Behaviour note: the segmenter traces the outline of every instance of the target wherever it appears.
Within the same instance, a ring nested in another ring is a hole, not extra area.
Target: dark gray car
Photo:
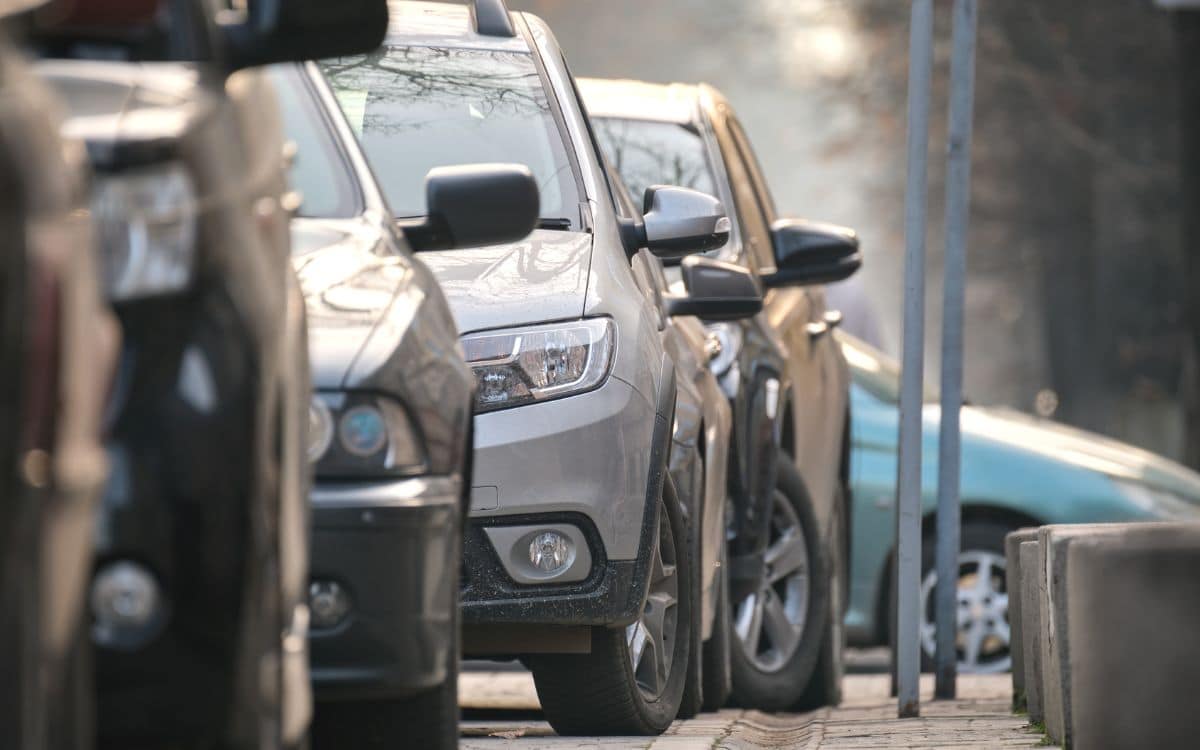
[[[310,409],[308,456],[314,467],[309,604],[311,613],[310,648],[316,703],[313,739],[317,747],[372,747],[404,739],[416,748],[448,748],[457,742],[458,592],[463,521],[470,482],[475,378],[463,361],[453,317],[439,286],[396,225],[350,127],[319,71],[312,65],[274,70],[286,132],[296,149],[291,185],[301,193],[299,213],[292,223],[292,258],[306,302],[314,396]],[[443,228],[454,238],[469,230],[475,242],[517,241],[530,232],[537,214],[536,189],[526,169],[495,167],[457,170],[456,205],[441,205],[461,217],[495,202],[497,189],[526,195],[525,210],[478,228],[446,216]],[[426,184],[431,191],[445,190],[451,182],[435,173]]]

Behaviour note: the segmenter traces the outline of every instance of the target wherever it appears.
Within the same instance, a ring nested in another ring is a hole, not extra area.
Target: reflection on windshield
[[[539,182],[542,217],[578,220],[578,199],[572,169],[534,62],[527,53],[489,50],[391,46],[368,55],[327,60],[322,65],[348,118],[357,132],[392,207],[398,216],[419,216],[425,213],[424,177],[433,167],[488,162],[519,163],[529,167]]]
[[[697,133],[683,125],[663,122],[614,118],[595,118],[594,123],[597,137],[609,160],[628,188],[631,195],[640,200],[646,188],[652,185],[673,185],[695,189],[712,195],[716,194],[712,175],[705,154],[704,143]]]

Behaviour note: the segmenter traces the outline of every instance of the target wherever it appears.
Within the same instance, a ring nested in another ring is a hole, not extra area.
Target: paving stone
[[[1010,632],[1010,653],[1012,661],[1012,707],[1014,711],[1025,710],[1026,704],[1024,683],[1025,679],[1020,588],[1021,574],[1019,547],[1022,542],[1035,540],[1037,533],[1037,527],[1026,527],[1007,534],[1005,540],[1006,570],[1006,583],[1009,596],[1008,613]]]

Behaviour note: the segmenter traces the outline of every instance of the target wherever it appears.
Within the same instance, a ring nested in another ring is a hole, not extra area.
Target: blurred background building
[[[973,402],[1010,406],[1109,434],[1200,467],[1196,352],[1200,319],[1192,305],[1189,278],[1199,278],[1184,252],[1181,219],[1200,210],[1181,199],[1180,56],[1183,24],[1147,0],[1042,1],[982,0],[980,9],[973,190],[966,320],[966,391]],[[892,0],[639,0],[512,0],[513,9],[533,10],[553,25],[577,75],[707,81],[724,90],[739,112],[770,178],[781,212],[853,225],[862,235],[866,260],[857,288],[837,292],[867,295],[876,310],[883,349],[896,353],[900,344],[905,114],[909,3]],[[931,151],[927,372],[938,373],[942,220],[950,2],[938,0],[939,37]]]

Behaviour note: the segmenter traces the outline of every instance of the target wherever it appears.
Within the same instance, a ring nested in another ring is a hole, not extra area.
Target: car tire
[[[979,601],[969,609],[982,611],[989,620],[985,622],[985,629],[1004,642],[1004,648],[974,660],[975,668],[966,667],[970,660],[964,662],[965,652],[960,657],[958,669],[960,673],[984,672],[991,673],[1008,671],[1011,667],[1011,657],[1008,651],[1008,641],[1000,636],[1008,633],[1006,567],[1004,540],[1006,535],[1021,525],[989,520],[970,520],[962,524],[960,535],[960,575],[972,575],[972,565],[978,582],[985,580],[977,577],[984,564],[988,567],[988,591],[979,591]],[[931,640],[931,625],[935,619],[934,589],[933,583],[936,579],[936,539],[927,535],[922,544],[922,597],[923,611],[921,665],[923,671],[934,672],[935,661]],[[997,594],[1003,596],[1003,607],[999,598]]]
[[[647,600],[639,619],[627,627],[598,627],[593,630],[592,653],[579,655],[535,655],[524,659],[532,673],[545,717],[558,734],[566,736],[591,735],[659,735],[668,728],[677,715],[683,693],[691,642],[693,567],[689,558],[688,535],[673,484],[667,477],[657,509],[655,543],[651,546]],[[662,638],[650,634],[646,622],[657,622],[659,610],[662,614]],[[630,641],[639,641],[643,648],[635,650]],[[645,663],[661,654],[670,658]],[[657,644],[660,649],[647,649],[649,644]]]
[[[728,702],[732,688],[731,662],[732,624],[729,600],[728,570],[725,564],[726,556],[722,553],[722,564],[718,572],[717,599],[711,638],[703,644],[703,700],[702,709],[709,712],[719,710]]]
[[[816,668],[807,688],[793,709],[799,711],[809,711],[822,707],[839,705],[842,699],[842,682],[844,675],[844,622],[845,610],[843,603],[845,589],[844,582],[848,574],[848,562],[845,547],[845,507],[843,499],[846,491],[843,485],[840,496],[835,499],[835,513],[834,528],[830,537],[832,553],[829,557],[830,603]]]
[[[772,524],[772,537],[768,550],[768,558],[785,550],[794,553],[787,560],[803,559],[797,568],[783,572],[783,577],[731,606],[734,634],[731,652],[734,703],[742,707],[768,711],[785,711],[793,708],[805,693],[816,668],[825,634],[831,594],[827,557],[824,553],[811,500],[803,481],[791,458],[781,452],[779,456]],[[764,634],[770,649],[762,649]],[[776,638],[765,632],[770,629],[776,630]]]

